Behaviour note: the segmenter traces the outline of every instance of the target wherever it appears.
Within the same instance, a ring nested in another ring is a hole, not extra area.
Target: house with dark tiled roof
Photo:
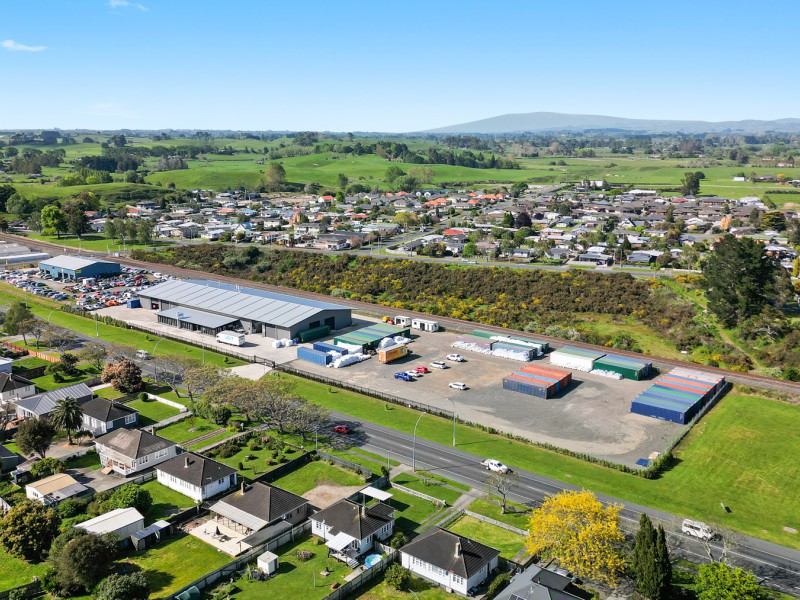
[[[299,524],[306,520],[308,512],[308,500],[302,497],[277,487],[259,482],[248,485],[242,481],[240,489],[214,503],[210,508],[216,519],[227,527],[248,534],[252,534],[277,524],[285,523],[291,526]]]
[[[593,595],[575,585],[570,578],[550,570],[541,568],[533,564],[523,572],[515,574],[506,588],[496,596],[496,600],[590,600]]]
[[[138,421],[138,411],[123,404],[118,403],[108,399],[97,397],[85,401],[80,404],[83,415],[83,429],[91,431],[94,436],[99,436],[120,428],[136,426]]]
[[[7,403],[15,404],[20,400],[36,394],[34,383],[16,374],[4,372],[0,374],[0,407],[4,407]]]
[[[96,439],[95,443],[102,467],[105,472],[116,471],[125,477],[153,467],[178,455],[179,449],[175,442],[166,439],[141,430],[118,429]]]
[[[379,501],[369,506],[344,499],[318,512],[311,517],[313,534],[323,539],[328,547],[329,555],[350,565],[357,562],[357,557],[372,549],[375,540],[384,540],[391,536],[395,521],[395,510],[387,504]]]
[[[80,403],[92,398],[92,390],[82,382],[74,385],[49,391],[44,393],[28,397],[18,401],[16,412],[19,418],[46,418],[55,408],[58,401],[64,398],[71,397]]]
[[[440,528],[433,527],[400,549],[402,566],[418,576],[463,595],[467,595],[468,591],[480,585],[498,565],[500,551],[465,537]]]
[[[160,464],[156,468],[157,480],[164,485],[199,502],[205,500],[236,486],[237,480],[237,472],[234,468],[194,453],[186,452]]]

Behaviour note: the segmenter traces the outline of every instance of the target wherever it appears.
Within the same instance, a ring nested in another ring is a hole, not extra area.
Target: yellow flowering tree
[[[619,513],[622,506],[616,505],[605,506],[589,491],[566,491],[546,498],[542,506],[532,513],[526,545],[529,552],[558,560],[562,567],[570,570],[581,578],[604,582],[614,588],[624,566],[622,551],[624,537],[619,528]]]

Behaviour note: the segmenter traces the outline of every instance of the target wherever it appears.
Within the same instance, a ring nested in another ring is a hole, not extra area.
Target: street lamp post
[[[453,404],[453,417],[452,440],[452,446],[455,447],[456,445],[456,407],[455,403],[453,399],[449,397],[446,398]]]
[[[163,340],[163,338],[160,338],[155,344],[152,353],[154,357],[155,353],[157,347]],[[154,366],[154,379],[157,380],[157,361]]]
[[[50,322],[50,317],[55,310],[57,310],[58,309],[54,309],[49,312],[47,318],[46,316],[46,321],[49,322]]]
[[[424,412],[420,414],[420,415],[415,424],[413,432],[412,449],[412,471],[415,472],[416,470],[416,460],[415,453],[416,437],[416,433],[417,427],[421,419],[426,413]]]

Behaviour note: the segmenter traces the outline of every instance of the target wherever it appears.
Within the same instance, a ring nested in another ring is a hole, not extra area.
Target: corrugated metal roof
[[[18,401],[18,406],[26,409],[39,416],[48,414],[53,411],[58,401],[67,397],[79,400],[92,397],[92,392],[90,388],[83,383],[78,383],[70,386],[49,391],[44,393],[26,398]]]
[[[219,515],[230,519],[252,531],[257,531],[267,526],[268,522],[256,516],[242,510],[223,501],[219,501],[210,507],[210,511]]]
[[[72,270],[82,269],[95,264],[112,264],[118,266],[118,263],[113,263],[109,261],[103,261],[75,256],[62,255],[39,262],[40,266],[44,264],[44,265],[62,268]]]
[[[84,529],[95,534],[100,534],[117,531],[144,519],[143,515],[135,508],[119,508],[84,522],[75,525],[75,527]]]
[[[248,288],[241,288],[237,291],[224,288],[210,282],[201,282],[173,280],[156,286],[140,293],[141,296],[170,302],[180,305],[265,323],[282,327],[291,327],[325,310],[349,310],[347,307],[302,299]]]
[[[174,308],[156,313],[160,316],[170,318],[204,327],[208,327],[213,328],[222,327],[238,320],[236,318],[217,315],[200,310],[184,308]]]

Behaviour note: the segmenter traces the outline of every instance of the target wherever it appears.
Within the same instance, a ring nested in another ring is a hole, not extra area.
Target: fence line
[[[392,487],[410,495],[433,502],[433,503],[437,503],[443,506],[448,506],[446,501],[412,489],[401,485],[400,484],[392,483]]]
[[[338,587],[321,600],[340,600],[347,597],[360,588],[383,573],[391,564],[398,560],[400,553],[389,547],[381,545],[383,548],[387,548],[392,551],[380,560],[381,561],[363,572],[353,579]]]
[[[302,535],[310,531],[311,527],[311,521],[307,520],[303,524],[293,527],[292,530],[259,545],[253,547],[232,561],[192,582],[175,592],[170,594],[170,599],[175,597],[192,587],[202,590],[214,584],[225,577],[233,575],[259,555],[266,551],[272,551]]]
[[[25,594],[24,598],[32,598],[42,594],[42,584],[38,581],[26,584],[4,591],[0,591],[0,600],[7,600],[12,592],[18,590],[24,590]]]
[[[373,474],[372,470],[366,467],[331,454],[321,451],[316,451],[316,454],[321,458],[348,469],[356,472],[364,476],[367,481],[372,478]]]
[[[265,483],[270,483],[287,473],[292,471],[312,461],[312,454],[309,452],[305,452],[304,454],[281,465],[279,465],[273,469],[255,478],[253,480]]]
[[[157,395],[148,393],[147,394],[149,398],[158,402],[177,409],[182,412],[188,411],[188,408],[184,405],[179,403]]]
[[[56,363],[60,362],[60,358],[52,356],[33,350],[19,346],[10,342],[3,342],[3,346],[16,351],[25,353],[29,356],[35,357],[49,362]]]
[[[491,518],[465,509],[462,514],[501,528],[520,535],[527,536],[528,532],[500,521]]]

